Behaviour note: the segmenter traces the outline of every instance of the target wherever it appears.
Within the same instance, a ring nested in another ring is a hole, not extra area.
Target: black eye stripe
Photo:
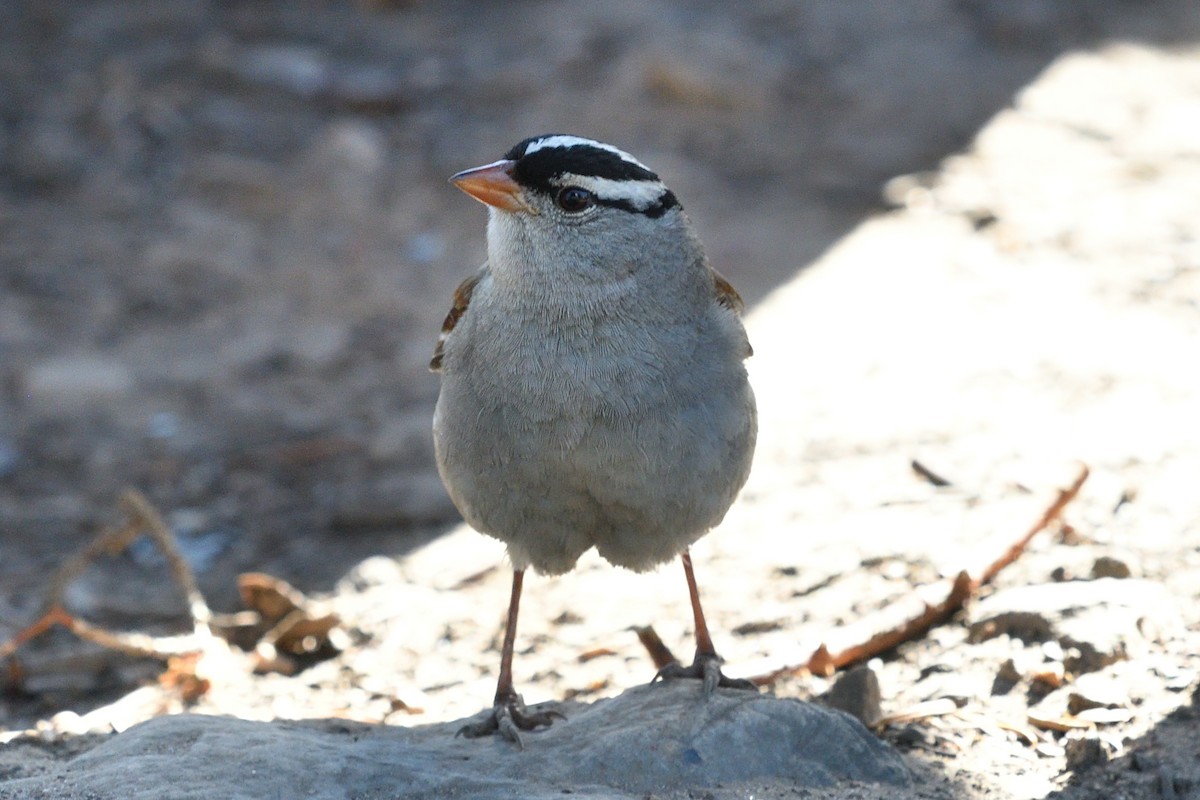
[[[660,217],[672,208],[681,206],[674,193],[668,190],[652,205],[647,208],[639,208],[627,200],[621,199],[608,199],[600,197],[594,197],[595,204],[620,209],[632,213],[642,214],[651,218],[656,218]]]

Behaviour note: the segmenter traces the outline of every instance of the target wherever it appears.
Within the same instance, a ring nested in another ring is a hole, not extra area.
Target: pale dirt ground
[[[913,608],[914,588],[993,559],[1032,522],[1082,459],[1093,474],[1066,514],[1072,533],[1045,532],[995,588],[1084,583],[1099,556],[1119,558],[1139,580],[1128,625],[1118,598],[1100,609],[1130,657],[1091,674],[1132,718],[1070,739],[1098,735],[1108,763],[1067,771],[1064,737],[1043,733],[1032,746],[1000,727],[1065,703],[1063,691],[1042,699],[1029,676],[1060,657],[1045,645],[1008,636],[968,643],[967,630],[985,604],[876,664],[886,713],[945,696],[963,704],[954,714],[890,731],[921,777],[911,797],[1186,797],[1200,792],[1193,696],[1200,667],[1200,366],[1200,56],[1194,47],[1094,43],[1056,57],[1039,76],[1027,45],[1010,92],[1029,84],[968,143],[969,112],[924,155],[882,156],[873,141],[787,130],[761,117],[768,90],[732,111],[744,162],[724,163],[720,140],[699,134],[741,94],[736,71],[697,73],[686,42],[784,32],[762,7],[747,23],[708,12],[712,28],[672,38],[662,67],[609,42],[615,96],[667,92],[639,112],[648,153],[620,140],[678,185],[722,271],[747,289],[762,432],[753,478],[724,524],[693,551],[707,611],[731,675],[748,675],[804,660],[819,642],[847,642]],[[30,616],[49,568],[107,519],[119,485],[146,487],[200,555],[216,550],[200,577],[217,607],[230,607],[236,570],[269,570],[322,597],[345,619],[353,646],[293,678],[225,673],[196,709],[251,718],[342,717],[410,725],[473,714],[491,695],[508,578],[499,546],[463,528],[429,538],[448,511],[430,472],[425,433],[435,382],[420,372],[447,292],[482,247],[482,217],[434,178],[489,158],[528,129],[508,118],[498,131],[478,122],[452,147],[433,138],[455,116],[441,92],[479,102],[487,120],[498,97],[449,68],[450,77],[406,104],[409,126],[379,125],[376,108],[316,112],[294,147],[277,137],[301,107],[264,101],[255,134],[284,154],[209,154],[178,174],[143,178],[196,191],[160,218],[137,197],[103,197],[104,172],[52,162],[35,182],[22,128],[5,146],[26,173],[10,176],[4,203],[6,288],[0,325],[8,414],[0,428],[3,548],[0,636]],[[678,565],[636,576],[587,558],[571,576],[527,581],[516,677],[528,700],[600,697],[646,680],[653,670],[629,627],[651,623],[677,653],[689,652],[690,620]],[[59,639],[30,650],[25,681],[0,697],[0,723],[17,730],[65,709],[93,715],[43,727],[119,729],[171,705],[153,685],[106,706],[156,670]],[[144,557],[109,559],[68,596],[78,610],[129,628],[178,621],[170,586]],[[159,98],[110,62],[95,126],[120,98],[141,98],[134,120],[172,119],[171,93],[187,89],[167,53],[155,51],[170,81]],[[0,775],[22,775],[87,743],[50,736],[54,745],[6,745]],[[934,164],[937,171],[890,182],[886,195],[897,208],[857,222],[865,207],[848,188]],[[255,60],[218,35],[195,46],[216,77]],[[409,8],[413,40],[442,24],[469,41],[472,27]],[[554,100],[515,92],[541,128],[563,126]],[[571,128],[614,139],[597,96]],[[815,697],[828,683],[805,675],[776,685],[783,696]],[[779,154],[808,145],[803,173],[774,177]],[[940,491],[912,476],[915,457],[955,483]],[[829,177],[839,145],[873,154]],[[1021,673],[1013,691],[996,692],[995,677],[1009,657]],[[389,149],[421,141],[423,163],[394,162]],[[780,75],[791,69],[769,39],[756,53]],[[68,236],[71,203],[101,210]],[[231,110],[214,100],[201,122],[230,124]],[[755,796],[807,796],[776,785]],[[76,18],[71,36],[99,36]],[[140,271],[113,267],[129,251]],[[901,119],[896,137],[923,138]],[[239,37],[263,23],[240,17]],[[127,230],[129,214],[151,224]],[[160,163],[135,151],[130,163]]]

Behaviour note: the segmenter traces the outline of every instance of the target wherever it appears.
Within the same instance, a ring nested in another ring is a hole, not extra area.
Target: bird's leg
[[[520,731],[533,729],[539,726],[549,726],[555,718],[565,718],[561,713],[553,711],[533,712],[526,710],[522,698],[514,689],[512,669],[520,596],[522,591],[524,569],[515,569],[513,577],[512,589],[501,653],[501,663],[492,713],[482,722],[465,725],[456,733],[472,739],[498,733],[523,748]]]
[[[685,573],[693,612],[696,643],[696,650],[694,660],[691,666],[685,668],[677,662],[665,666],[656,675],[654,680],[663,680],[679,678],[695,678],[703,680],[704,695],[709,695],[718,687],[758,690],[752,682],[742,679],[732,679],[723,675],[720,669],[722,660],[715,650],[704,616],[689,551],[685,549],[680,556]]]

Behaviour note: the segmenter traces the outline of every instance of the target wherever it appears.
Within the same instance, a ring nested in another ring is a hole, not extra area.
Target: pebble
[[[1108,578],[1123,579],[1130,578],[1132,574],[1130,567],[1122,560],[1109,556],[1101,556],[1094,561],[1091,571],[1092,579]]]
[[[1103,763],[1108,760],[1108,754],[1102,742],[1097,738],[1090,737],[1078,739],[1068,739],[1064,746],[1067,768],[1071,770],[1079,770],[1083,768]]]
[[[842,674],[822,699],[823,703],[830,707],[847,712],[869,727],[882,717],[880,684],[876,672],[867,665],[860,665]]]
[[[1023,675],[1016,665],[1014,659],[1008,658],[1000,665],[994,678],[991,691],[993,695],[1008,694],[1020,681]]]
[[[24,386],[27,397],[33,404],[53,409],[74,408],[92,401],[117,399],[130,393],[134,386],[133,374],[126,366],[118,361],[95,355],[77,355],[52,358],[32,367],[25,377]]]

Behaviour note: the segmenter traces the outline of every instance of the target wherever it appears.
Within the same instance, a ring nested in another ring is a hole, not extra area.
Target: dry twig
[[[642,626],[633,628],[639,640],[649,653],[656,669],[661,669],[677,660],[668,647],[662,641],[652,626]]]
[[[40,617],[0,646],[0,660],[11,658],[19,648],[57,626],[61,626],[80,638],[128,655],[155,658],[164,661],[186,654],[202,652],[212,636],[209,626],[212,614],[198,587],[193,573],[177,547],[174,537],[158,512],[142,494],[133,489],[126,489],[117,502],[127,519],[123,525],[103,530],[60,567],[49,580]],[[151,537],[167,559],[172,576],[183,591],[193,623],[193,633],[183,635],[157,637],[135,632],[113,631],[90,623],[68,612],[62,605],[62,596],[68,585],[80,575],[92,561],[103,554],[120,552],[142,533]]]
[[[1062,489],[1028,530],[999,557],[982,570],[977,578],[973,578],[967,570],[961,570],[950,583],[945,600],[934,605],[926,604],[921,613],[893,628],[876,633],[866,641],[832,653],[823,643],[804,664],[786,666],[752,678],[757,685],[771,685],[781,677],[806,671],[818,675],[830,675],[840,669],[862,662],[891,650],[900,644],[920,637],[933,627],[948,620],[958,611],[985,585],[991,582],[998,573],[1017,559],[1036,535],[1054,522],[1066,507],[1078,494],[1089,475],[1089,468],[1082,463],[1077,476],[1069,487]]]
[[[924,479],[934,486],[940,488],[952,486],[952,482],[932,470],[914,458],[910,463],[910,467],[916,474]]]

